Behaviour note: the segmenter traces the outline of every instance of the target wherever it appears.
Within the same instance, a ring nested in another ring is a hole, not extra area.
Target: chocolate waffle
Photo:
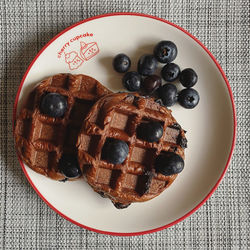
[[[154,162],[157,156],[162,152],[174,152],[184,158],[184,151],[187,141],[185,136],[185,132],[172,116],[170,110],[158,103],[153,99],[140,96],[136,94],[119,93],[108,95],[100,99],[92,108],[86,118],[78,138],[78,160],[84,176],[93,189],[104,197],[109,197],[117,208],[124,208],[133,202],[141,202],[149,200],[157,196],[168,187],[171,185],[177,176],[177,174],[166,176],[155,171]],[[125,161],[121,164],[112,164],[103,159],[102,154],[102,150],[106,141],[111,139],[118,139],[126,142],[129,147],[129,152]],[[162,124],[163,128],[163,135],[158,142],[148,142],[137,138],[136,129],[142,123],[146,123],[152,121],[156,121]]]
[[[57,74],[42,81],[30,94],[25,105],[22,109],[15,123],[15,133],[16,147],[20,157],[30,168],[39,173],[56,180],[65,180],[65,177],[59,169],[59,161],[63,155],[75,157],[77,161],[77,151],[76,147],[77,137],[83,121],[93,104],[101,97],[112,92],[103,86],[95,79],[85,75]],[[40,108],[41,98],[48,93],[58,93],[67,98],[67,109],[65,115],[61,118],[53,118],[41,113]]]

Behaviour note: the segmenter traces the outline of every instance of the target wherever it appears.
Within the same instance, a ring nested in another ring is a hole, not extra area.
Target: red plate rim
[[[228,168],[233,152],[235,144],[236,138],[236,124],[237,126],[236,117],[236,113],[235,104],[233,98],[233,94],[226,76],[221,67],[209,50],[195,37],[187,31],[179,26],[164,19],[154,16],[146,14],[141,13],[129,12],[117,12],[115,13],[109,13],[100,15],[85,19],[74,24],[65,29],[58,34],[47,43],[38,53],[32,61],[29,66],[23,77],[20,85],[18,89],[14,104],[13,111],[13,123],[12,121],[13,130],[14,132],[14,125],[16,117],[16,111],[20,93],[25,80],[31,68],[35,62],[44,50],[55,40],[66,32],[79,25],[96,19],[113,16],[119,16],[123,15],[138,16],[154,19],[161,21],[170,25],[180,30],[186,34],[199,44],[207,53],[211,58],[214,62],[219,70],[227,86],[231,101],[233,112],[234,127],[233,136],[230,152],[224,169],[218,181],[203,200],[194,208],[183,216],[176,220],[170,223],[160,227],[153,229],[144,231],[128,233],[113,232],[100,230],[86,226],[75,221],[70,218],[62,213],[46,200],[44,196],[41,194],[32,181],[29,176],[20,157],[18,157],[19,162],[26,177],[33,188],[40,197],[48,206],[65,219],[82,228],[93,231],[98,233],[116,236],[134,236],[157,232],[164,229],[172,226],[180,222],[189,216],[197,210],[207,201],[217,188],[219,184],[224,176]]]

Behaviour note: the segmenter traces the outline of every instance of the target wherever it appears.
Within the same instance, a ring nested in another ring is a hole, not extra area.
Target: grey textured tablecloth
[[[249,60],[250,56],[249,35],[249,0],[223,0],[219,1],[205,0],[177,0],[173,1],[161,0],[108,1],[104,0],[64,1],[30,1],[6,1],[0,0],[0,132],[0,225],[0,249],[144,249],[250,249],[249,233],[249,164]],[[123,12],[127,11],[140,12],[159,16],[177,24],[189,31],[205,44],[217,59],[228,77],[234,95],[237,112],[238,126],[236,148],[229,168],[219,187],[213,195],[195,214],[173,227],[153,234],[133,237],[118,237],[103,235],[82,229],[74,225],[62,218],[49,208],[38,196],[29,184],[19,166],[13,146],[12,131],[12,109],[15,95],[22,77],[32,59],[41,48],[54,36],[63,29],[76,22],[89,17],[100,14],[119,11]]]

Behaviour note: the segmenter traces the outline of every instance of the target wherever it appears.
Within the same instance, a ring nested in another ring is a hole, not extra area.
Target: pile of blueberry
[[[168,107],[174,105],[177,101],[184,107],[190,109],[194,108],[199,102],[200,97],[198,93],[195,89],[191,88],[197,83],[198,77],[195,71],[191,68],[187,68],[181,71],[179,66],[173,62],[177,55],[177,47],[172,41],[161,41],[156,45],[152,54],[146,54],[140,57],[138,62],[137,71],[128,71],[131,65],[131,59],[123,53],[116,55],[113,61],[113,66],[116,71],[120,73],[125,73],[122,80],[124,87],[130,91],[142,91],[148,95],[156,95],[161,99],[164,105]],[[178,80],[185,88],[178,93],[175,85],[170,82]],[[155,74],[159,63],[165,64],[161,71],[161,77]],[[168,83],[162,85],[162,78]]]

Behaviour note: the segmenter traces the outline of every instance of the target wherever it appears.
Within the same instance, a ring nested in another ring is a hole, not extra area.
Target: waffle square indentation
[[[111,177],[112,173],[112,170],[107,169],[103,168],[99,168],[98,171],[97,176],[97,180],[96,178],[97,183],[104,184],[108,185],[110,182]]]
[[[167,127],[165,131],[164,137],[164,141],[170,142],[171,143],[175,143],[175,144],[177,143],[177,139],[179,135],[180,132],[179,129],[171,128],[172,127]]]
[[[87,136],[89,135],[81,135],[80,141],[81,139],[80,147],[79,149],[83,151],[88,152],[91,156],[95,156],[98,152],[96,152],[97,146],[101,138],[101,136],[97,135]]]
[[[87,95],[92,94],[90,95],[95,95],[96,93],[96,85],[93,81],[93,79],[89,79],[83,76],[82,77],[71,75],[69,77],[69,90],[73,93],[77,93],[75,92],[82,93],[87,93]]]
[[[149,165],[151,164],[155,154],[155,149],[148,149],[136,146],[135,146],[132,151],[131,159],[129,159],[133,162],[135,162],[144,165]]]
[[[70,118],[71,119],[76,120],[83,121],[83,120],[86,116],[91,108],[93,104],[93,102],[91,101],[82,100],[77,98],[75,98],[75,102],[71,111]]]
[[[18,134],[27,139],[30,133],[30,128],[32,120],[30,119],[25,119],[27,120],[19,121],[19,122],[17,126],[18,126]]]
[[[54,152],[40,151],[36,151],[34,148],[31,153],[31,158],[33,162],[33,165],[38,167],[41,168],[45,169],[49,168],[49,164],[50,165],[52,166],[56,157],[56,153]]]
[[[130,189],[134,190],[135,189],[137,184],[138,176],[133,174],[126,174],[126,176],[123,183],[123,188]]]
[[[37,166],[35,167],[46,169],[50,167],[55,165],[56,156],[56,152],[50,152],[37,150],[34,148],[32,148],[30,158],[32,162],[32,165]]]
[[[48,160],[49,156],[48,152],[38,151],[36,151],[34,161],[35,164],[33,165],[38,166],[42,168],[46,168],[48,165]]]
[[[51,86],[60,87],[66,89],[67,89],[68,76],[67,74],[63,75],[60,74],[58,75],[53,76],[53,79],[51,83]]]
[[[111,127],[116,128],[121,130],[125,130],[126,128],[129,117],[128,115],[116,112],[116,114],[115,112],[113,118],[111,122]]]
[[[60,128],[60,126],[56,125],[51,125],[44,123],[43,123],[38,120],[37,119],[35,126],[34,125],[33,139],[34,141],[38,140],[42,140],[50,142],[54,144],[56,144],[57,140],[57,136]]]

